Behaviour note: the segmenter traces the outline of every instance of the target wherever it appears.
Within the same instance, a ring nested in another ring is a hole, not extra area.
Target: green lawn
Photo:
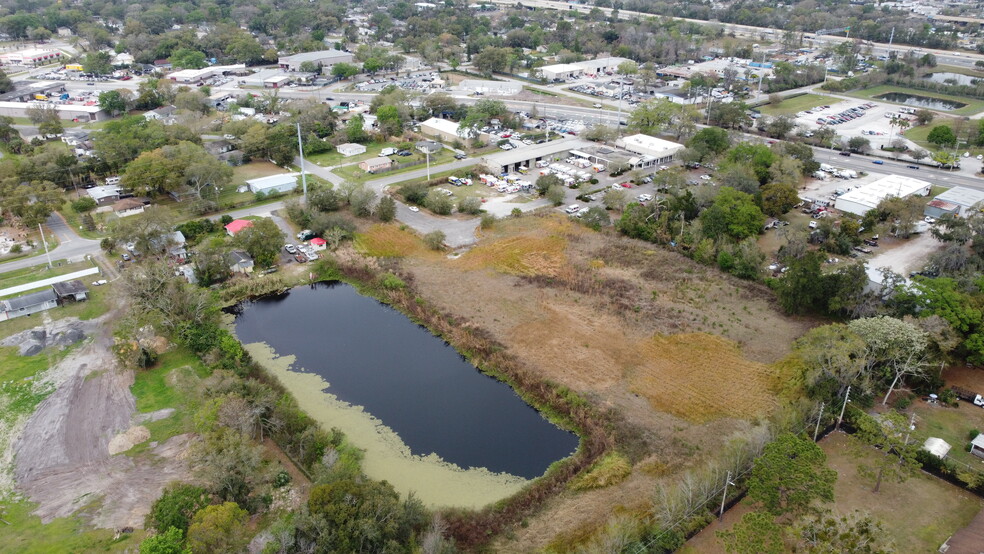
[[[801,111],[813,108],[818,106],[830,104],[837,101],[828,97],[815,94],[804,94],[798,96],[787,98],[777,105],[765,104],[758,109],[762,114],[771,116],[788,115],[793,115]]]
[[[424,169],[426,169],[426,163],[402,169],[382,173],[370,174],[362,170],[356,165],[352,165],[338,168],[333,170],[334,173],[347,180],[359,182],[363,182],[377,178]],[[430,162],[432,170],[438,165],[449,162],[453,160],[453,153],[447,149],[443,149],[437,153],[430,156]],[[415,160],[415,157],[398,158],[399,159]]]
[[[930,124],[926,125],[912,127],[904,131],[905,137],[930,152],[932,152],[940,149],[940,147],[929,142],[927,138],[929,134],[935,126],[942,125],[948,125],[953,126],[954,118],[945,118],[937,117]],[[984,148],[963,144],[957,147],[961,157],[964,152],[970,152],[973,157],[979,154],[984,154]],[[969,161],[961,158],[962,161]],[[961,132],[961,137],[965,134]]]
[[[65,219],[67,225],[83,238],[93,239],[97,240],[109,235],[105,231],[101,232],[98,229],[105,228],[108,218],[111,214],[108,212],[98,213],[94,210],[89,212],[95,222],[97,227],[96,231],[89,231],[83,228],[82,223],[82,215],[74,211],[71,206],[72,201],[76,199],[75,192],[68,192],[64,203],[58,211]]]
[[[889,103],[893,103],[876,97],[887,93],[896,92],[958,102],[966,104],[964,107],[954,110],[944,112],[947,114],[968,116],[984,111],[984,100],[949,95],[890,85],[881,85],[873,87],[846,93],[850,96],[882,102]]]
[[[11,287],[66,274],[96,266],[91,262],[78,262],[69,264],[62,260],[54,260],[52,264],[62,264],[49,269],[44,264],[12,271],[0,274],[0,290]]]
[[[111,552],[136,551],[147,532],[139,528],[130,534],[124,534],[118,539],[114,540],[115,531],[111,529],[90,529],[85,522],[85,508],[72,517],[55,519],[47,524],[42,524],[40,518],[31,515],[34,505],[24,501],[5,503],[0,510],[0,517],[11,524],[3,527],[4,552],[12,553],[87,552]]]
[[[336,151],[321,153],[312,155],[305,158],[306,161],[311,162],[323,167],[331,167],[343,164],[349,164],[380,156],[381,150],[388,147],[398,148],[398,143],[392,142],[373,142],[365,145],[368,150],[363,154],[346,157]]]
[[[949,443],[952,448],[948,454],[948,458],[976,467],[980,471],[984,471],[984,466],[978,458],[963,449],[970,441],[967,434],[972,430],[984,431],[984,410],[965,402],[960,402],[957,408],[948,408],[929,404],[916,400],[911,407],[917,416],[914,434],[920,442],[924,442],[927,437],[938,437]]]

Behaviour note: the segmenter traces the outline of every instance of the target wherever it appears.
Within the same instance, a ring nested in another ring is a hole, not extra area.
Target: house
[[[364,145],[352,143],[345,143],[347,144],[342,144],[336,147],[336,150],[345,157],[349,157],[365,153],[367,149]]]
[[[225,228],[230,236],[234,236],[240,232],[244,229],[253,226],[253,221],[237,219],[226,225]]]
[[[98,186],[86,189],[86,193],[94,200],[96,201],[97,205],[104,206],[110,205],[120,200],[121,188],[119,185],[106,185],[102,186]]]
[[[145,112],[143,115],[147,120],[153,120],[160,121],[166,125],[170,125],[176,122],[175,112],[177,111],[177,108],[173,106],[163,106],[159,108]]]
[[[376,157],[360,162],[359,167],[364,171],[371,173],[389,170],[393,162],[388,157]]]
[[[0,321],[28,315],[56,307],[58,298],[53,289],[46,289],[41,291],[35,292],[12,298],[0,301]]]
[[[279,174],[245,181],[251,192],[268,194],[273,193],[287,193],[293,191],[297,186],[297,179],[301,173],[293,172],[294,173]]]
[[[81,145],[90,140],[90,132],[82,129],[66,129],[62,134],[61,141],[73,147],[76,147]]]
[[[121,218],[139,214],[144,212],[144,203],[134,198],[125,198],[113,204],[112,208],[116,216]]]
[[[310,239],[309,243],[312,249],[316,251],[326,250],[327,243],[325,239],[318,237]]]
[[[228,253],[227,258],[230,270],[234,273],[240,273],[245,274],[252,273],[254,268],[254,261],[246,251],[236,250]]]
[[[971,448],[970,453],[980,458],[984,458],[984,434],[978,434],[971,442]]]
[[[169,257],[179,262],[187,259],[186,239],[181,231],[175,231],[157,237],[151,238],[149,242],[151,251],[161,253],[166,252]]]
[[[229,152],[235,149],[235,146],[226,139],[203,143],[203,146],[205,150],[217,158],[222,154]]]
[[[52,288],[57,297],[60,302],[71,301],[75,302],[86,301],[88,290],[80,280],[71,280],[52,284]]]

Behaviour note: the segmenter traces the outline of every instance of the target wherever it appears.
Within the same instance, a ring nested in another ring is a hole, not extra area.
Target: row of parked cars
[[[824,125],[835,125],[843,123],[862,117],[868,109],[874,108],[875,104],[871,103],[867,103],[862,105],[845,110],[837,114],[829,116],[821,117],[816,120],[817,124]],[[830,106],[823,106],[824,110]],[[812,113],[808,111],[807,113]]]

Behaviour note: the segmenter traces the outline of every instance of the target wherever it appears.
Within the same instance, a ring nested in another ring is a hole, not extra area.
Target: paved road
[[[885,160],[883,164],[874,164],[874,160],[883,160],[883,158],[854,154],[848,158],[826,149],[814,148],[814,157],[817,162],[830,164],[838,167],[871,173],[883,173],[900,175],[920,179],[937,185],[950,187],[955,186],[961,186],[984,191],[984,181],[980,178],[957,171],[952,172],[923,166],[918,170],[911,169],[905,166],[914,165],[912,162]],[[967,160],[968,166],[972,161],[975,168],[980,162],[976,160]]]
[[[55,233],[60,244],[49,253],[52,261],[64,259],[75,261],[82,259],[87,255],[92,255],[99,252],[99,241],[81,238],[70,228],[56,211],[46,221],[47,232]],[[6,272],[47,263],[47,258],[43,255],[24,258],[0,264],[0,273]]]

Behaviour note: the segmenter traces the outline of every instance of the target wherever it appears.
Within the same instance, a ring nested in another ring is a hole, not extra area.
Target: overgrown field
[[[791,342],[813,323],[780,315],[769,290],[698,265],[679,254],[611,234],[592,232],[563,217],[549,215],[502,220],[486,231],[478,245],[456,259],[416,254],[416,246],[392,246],[404,256],[383,261],[383,265],[411,282],[420,297],[461,320],[456,326],[481,329],[502,345],[531,376],[572,389],[599,407],[615,409],[621,443],[591,470],[568,483],[567,490],[549,502],[541,512],[493,543],[496,550],[521,552],[564,544],[563,550],[582,543],[616,511],[645,515],[654,485],[684,469],[713,459],[722,443],[746,434],[756,420],[768,416],[778,404],[779,370],[772,364],[788,353]],[[378,225],[359,237],[359,248],[365,252],[388,252],[382,244],[368,246],[363,237],[383,234]],[[447,338],[458,347],[453,330]]]

